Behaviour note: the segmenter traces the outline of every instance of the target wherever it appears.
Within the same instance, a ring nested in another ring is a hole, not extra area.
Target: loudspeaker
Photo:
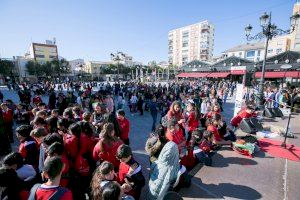
[[[250,118],[250,121],[258,131],[262,131],[263,130],[263,126],[262,125],[258,120],[257,118]]]
[[[254,134],[258,131],[264,130],[263,129],[263,128],[261,124],[259,123],[257,119],[253,118],[249,118],[247,119],[243,119],[239,126],[239,127],[242,131],[247,133]]]
[[[274,118],[275,116],[275,115],[272,110],[272,108],[265,108],[264,111],[264,116],[268,117],[269,118]]]
[[[283,115],[282,111],[278,108],[272,108],[272,112],[274,113],[275,117],[283,117]]]

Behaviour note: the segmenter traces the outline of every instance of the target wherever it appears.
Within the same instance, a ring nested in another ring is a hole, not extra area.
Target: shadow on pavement
[[[183,197],[188,198],[194,198],[198,199],[202,198],[207,199],[207,198],[218,199],[237,198],[235,199],[258,199],[262,198],[262,196],[259,192],[254,189],[247,186],[240,185],[236,185],[231,183],[209,184],[202,183],[201,179],[195,177],[195,178],[192,179],[192,187],[198,188],[197,191],[188,193],[184,191],[183,192]]]
[[[254,157],[263,158],[270,158],[274,159],[274,157],[270,156],[268,156],[265,152],[261,151],[259,151],[255,153],[254,156]]]
[[[257,165],[257,162],[253,160],[250,158],[232,157],[223,157],[221,154],[217,153],[213,156],[213,162],[212,167],[223,168],[223,167],[227,167],[232,164],[241,165]]]

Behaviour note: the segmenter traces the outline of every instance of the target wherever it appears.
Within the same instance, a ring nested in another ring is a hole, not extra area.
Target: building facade
[[[83,71],[85,66],[85,63],[83,59],[77,59],[69,61],[70,71],[71,72],[73,76],[75,76],[81,73],[79,72],[82,71]]]
[[[214,42],[214,26],[207,21],[203,21],[198,23],[176,29],[170,31],[168,35],[168,58],[170,64],[180,66],[185,64],[194,60],[209,61],[213,58]]]
[[[296,24],[295,31],[290,34],[291,45],[289,46],[291,46],[291,50],[295,51],[299,51],[300,53],[300,30],[299,26],[300,22],[300,19],[298,19],[297,26]],[[293,15],[299,13],[300,13],[300,2],[298,1],[294,4],[293,11]]]
[[[36,61],[41,62],[45,62],[54,60],[58,60],[58,54],[57,45],[53,44],[32,43],[31,43],[29,50],[25,55],[25,58],[28,59],[33,59]]]
[[[236,56],[237,57],[250,60],[256,62],[263,60],[265,53],[265,46],[264,42],[259,42],[255,43],[251,43],[239,45],[229,49],[224,52],[226,57]],[[285,36],[280,36],[276,37],[269,41],[269,43],[267,53],[267,57],[269,57],[274,56],[286,51],[290,50],[291,43],[290,36],[288,35],[283,35]]]
[[[108,62],[92,61],[87,61],[84,66],[84,71],[89,74],[91,74],[92,79],[93,78],[102,76],[101,75],[102,71],[103,68],[108,67],[109,67],[110,64],[114,64],[112,62]]]

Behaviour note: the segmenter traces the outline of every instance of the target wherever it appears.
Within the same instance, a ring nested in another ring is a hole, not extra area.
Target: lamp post
[[[259,92],[258,96],[257,103],[258,108],[262,111],[264,107],[264,103],[263,101],[264,97],[263,88],[264,90],[265,71],[266,61],[268,48],[269,40],[272,40],[272,38],[278,36],[278,35],[289,34],[293,32],[296,28],[298,24],[298,20],[300,17],[299,13],[295,14],[294,15],[290,17],[291,28],[288,30],[283,30],[279,28],[274,24],[272,24],[271,19],[271,13],[267,14],[268,13],[264,13],[259,19],[260,19],[260,23],[262,30],[262,32],[260,32],[253,36],[250,36],[253,27],[249,24],[250,25],[246,26],[245,31],[246,37],[248,41],[261,39],[265,38],[265,52],[263,61],[262,66],[262,72],[259,85]]]
[[[111,59],[116,62],[117,62],[117,73],[118,71],[117,79],[119,82],[119,62],[127,56],[122,52],[117,51],[119,52],[115,53],[111,53],[110,56],[111,54]]]

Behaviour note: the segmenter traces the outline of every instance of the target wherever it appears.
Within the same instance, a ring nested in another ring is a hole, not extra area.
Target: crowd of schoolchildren
[[[190,182],[187,170],[191,169],[199,162],[209,166],[212,164],[211,155],[213,151],[221,145],[229,145],[236,140],[235,134],[226,124],[221,112],[228,96],[232,95],[234,88],[234,83],[222,82],[183,82],[172,83],[168,86],[131,83],[122,84],[116,83],[114,87],[107,84],[97,92],[92,92],[92,86],[78,92],[78,98],[70,91],[66,95],[62,93],[50,92],[48,106],[36,95],[30,105],[27,98],[20,99],[20,103],[16,106],[9,100],[2,103],[0,116],[1,154],[6,154],[11,150],[9,142],[13,142],[13,120],[18,124],[15,133],[20,143],[18,152],[12,152],[5,156],[0,171],[0,186],[5,188],[2,197],[6,196],[10,199],[104,199],[139,199],[142,193],[144,199],[166,199],[171,190],[176,191],[180,188],[189,186]],[[150,157],[150,171],[148,187],[144,191],[145,178],[142,172],[142,167],[134,158],[129,140],[130,122],[126,117],[124,109],[126,97],[133,116],[138,110],[142,116],[144,111],[149,111],[152,117],[152,132],[146,142],[145,149]],[[249,105],[234,121],[233,125],[237,126],[243,118],[251,117],[254,111]],[[5,136],[8,142],[4,142]]]

